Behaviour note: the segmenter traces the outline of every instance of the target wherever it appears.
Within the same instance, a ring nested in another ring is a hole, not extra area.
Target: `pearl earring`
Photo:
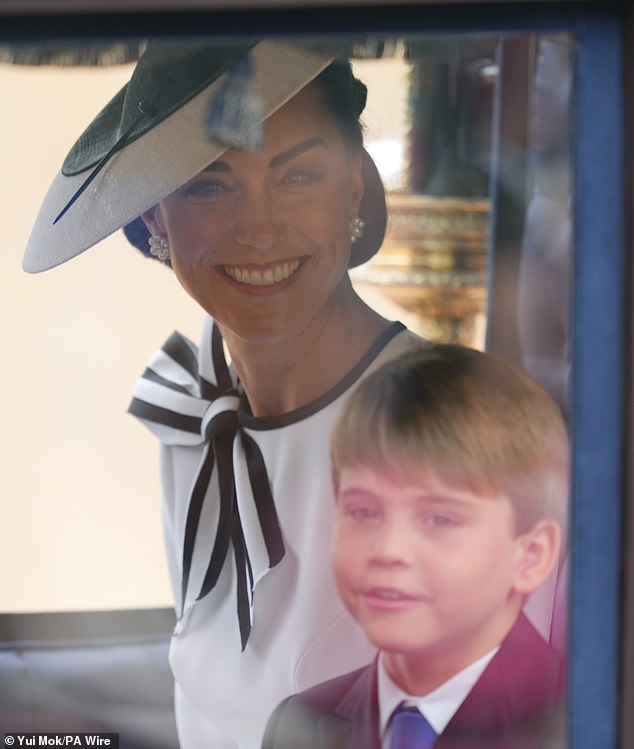
[[[365,223],[360,217],[354,217],[350,222],[350,238],[352,244],[357,240],[362,237]]]
[[[151,255],[164,262],[168,262],[170,259],[170,250],[168,241],[166,236],[162,235],[153,235],[148,238],[149,251]]]

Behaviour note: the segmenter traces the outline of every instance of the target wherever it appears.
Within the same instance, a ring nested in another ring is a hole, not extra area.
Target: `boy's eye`
[[[369,506],[360,506],[356,505],[354,506],[346,507],[344,513],[348,517],[357,522],[364,522],[374,520],[379,517],[379,513],[377,509]]]
[[[426,526],[435,529],[443,529],[455,527],[460,524],[459,519],[451,515],[440,513],[426,514],[423,519]]]

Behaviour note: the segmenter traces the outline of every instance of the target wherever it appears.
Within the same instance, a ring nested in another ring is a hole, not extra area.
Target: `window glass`
[[[1,124],[5,166],[0,182],[6,250],[0,257],[0,351],[3,386],[0,396],[7,438],[0,462],[5,490],[0,509],[0,525],[9,531],[0,549],[0,565],[16,574],[2,576],[0,601],[7,612],[170,606],[171,598],[162,544],[157,446],[155,438],[126,413],[131,389],[150,355],[175,328],[197,343],[203,315],[167,269],[142,257],[119,232],[67,264],[39,276],[23,273],[19,261],[39,205],[62,160],[81,130],[130,76],[135,48],[130,49],[74,48],[72,58],[48,48],[3,47],[0,51],[0,89],[7,104]],[[387,237],[379,255],[351,273],[357,289],[372,306],[432,340],[454,341],[514,358],[541,380],[566,411],[569,370],[568,320],[571,234],[570,94],[572,89],[571,37],[564,35],[470,35],[363,40],[352,46],[356,73],[368,84],[369,96],[364,122],[366,144],[381,172],[387,191],[389,218]],[[557,576],[534,609],[544,633],[550,637]]]

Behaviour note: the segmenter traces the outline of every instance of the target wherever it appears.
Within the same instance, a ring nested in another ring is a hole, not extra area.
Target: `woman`
[[[365,103],[365,87],[353,78],[348,65],[298,47],[263,41],[248,48],[148,47],[127,87],[109,103],[74,146],[44,202],[25,255],[26,270],[42,270],[69,259],[123,225],[132,242],[171,265],[179,282],[207,313],[200,348],[175,333],[153,358],[136,388],[131,408],[161,439],[166,546],[178,617],[169,656],[176,681],[176,713],[182,747],[258,747],[269,712],[285,695],[370,661],[373,653],[337,598],[327,558],[333,510],[328,447],[330,429],[342,402],[358,380],[387,359],[422,343],[399,324],[388,322],[359,299],[349,282],[348,267],[367,260],[380,246],[385,226],[385,202],[379,176],[363,146],[358,118]]]

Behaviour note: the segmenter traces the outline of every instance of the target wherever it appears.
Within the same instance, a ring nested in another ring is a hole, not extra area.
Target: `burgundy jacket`
[[[566,749],[563,702],[565,671],[563,660],[542,638],[522,613],[500,648],[434,745],[434,749]],[[261,749],[380,749],[376,661],[368,666],[328,681],[288,698],[277,707],[269,720]]]

